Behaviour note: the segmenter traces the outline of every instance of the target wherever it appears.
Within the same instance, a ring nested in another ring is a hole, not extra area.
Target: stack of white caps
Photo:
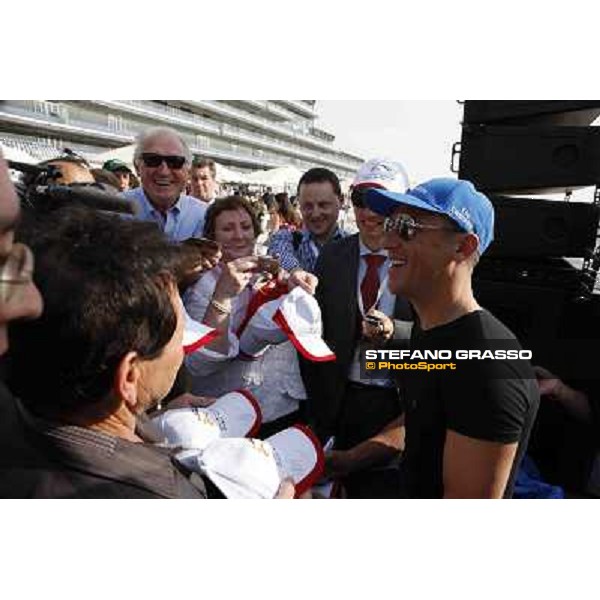
[[[238,390],[226,394],[217,399],[212,405],[206,408],[192,407],[168,410],[154,419],[153,422],[160,433],[169,444],[188,449],[204,450],[211,442],[222,437],[242,437],[256,435],[260,427],[262,419],[260,408],[256,400],[248,390]]]
[[[283,479],[290,478],[294,483],[297,497],[310,489],[322,474],[324,465],[324,455],[319,441],[309,429],[301,425],[295,425],[276,434],[265,440],[221,438],[213,441],[200,453],[179,455],[178,460],[192,471],[199,472],[208,477],[228,499],[265,499],[275,497]]]

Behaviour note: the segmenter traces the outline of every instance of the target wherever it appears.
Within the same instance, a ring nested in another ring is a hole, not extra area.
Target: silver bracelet
[[[231,312],[231,310],[222,304],[217,301],[213,299],[211,299],[210,304],[216,311],[224,315],[229,315]]]

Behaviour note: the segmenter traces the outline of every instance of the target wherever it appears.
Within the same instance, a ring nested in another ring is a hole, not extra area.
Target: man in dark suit
[[[333,478],[341,480],[349,497],[358,498],[396,497],[401,494],[401,481],[397,465],[404,438],[402,401],[392,380],[367,378],[360,370],[361,354],[366,348],[381,347],[389,341],[409,340],[412,323],[412,310],[405,300],[391,294],[387,287],[388,257],[383,248],[383,219],[366,208],[363,201],[365,190],[374,187],[405,191],[409,182],[401,165],[383,159],[374,159],[364,164],[359,170],[353,183],[352,198],[359,233],[330,243],[322,249],[316,267],[319,283],[315,295],[321,307],[325,340],[336,353],[336,361],[332,363],[302,363],[302,372],[309,399],[310,419],[322,441],[335,437],[334,449],[326,456],[327,471]]]

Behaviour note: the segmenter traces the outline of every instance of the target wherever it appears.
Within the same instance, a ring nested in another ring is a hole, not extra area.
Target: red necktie
[[[363,309],[365,314],[376,305],[380,284],[379,274],[378,270],[385,261],[387,259],[383,256],[375,254],[368,254],[363,256],[367,264],[367,270],[360,286],[363,304]]]

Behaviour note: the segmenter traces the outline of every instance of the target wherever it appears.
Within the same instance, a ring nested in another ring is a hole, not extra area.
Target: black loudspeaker
[[[474,294],[479,304],[490,311],[512,330],[522,344],[529,344],[537,340],[555,339],[557,332],[557,327],[561,313],[568,298],[568,294],[560,288],[540,286],[534,283],[527,285],[518,282],[494,281],[483,279],[475,279],[473,283]]]
[[[564,191],[584,186],[592,186],[600,183],[600,127],[570,127],[464,124],[462,132],[459,171],[459,178],[472,181],[480,191],[506,193],[535,193]]]
[[[502,281],[479,280],[474,280],[474,293],[480,305],[490,311],[516,335],[523,347],[533,352],[533,364],[541,365],[565,378],[593,378],[597,372],[597,348],[600,337],[600,296],[593,296],[586,299],[575,298],[558,287]]]
[[[600,101],[587,101],[466,101],[464,111],[464,119],[460,149],[459,178],[470,180],[481,190],[492,196],[496,214],[495,240],[475,269],[473,283],[475,295],[481,305],[487,308],[511,328],[524,345],[534,352],[534,363],[549,366],[561,374],[567,365],[573,373],[586,363],[587,352],[582,352],[583,344],[559,343],[566,336],[575,339],[585,334],[585,319],[574,322],[572,316],[583,312],[582,307],[589,305],[596,274],[587,261],[584,270],[559,257],[564,256],[590,259],[594,249],[599,216],[596,204],[567,203],[523,198],[505,198],[494,194],[534,194],[563,191],[600,184],[600,128],[589,126],[600,113]],[[567,317],[571,318],[572,326],[566,331],[560,330]]]
[[[496,258],[487,256],[487,252],[479,261],[474,273],[474,281],[482,281],[497,282],[503,284],[549,289],[559,289],[570,297],[586,296],[594,286],[594,274],[578,268],[563,258],[524,259],[504,258]]]
[[[489,196],[495,208],[495,235],[494,240],[486,252],[485,257],[571,257],[590,258],[595,248],[600,215],[600,208],[596,204],[494,196]]]
[[[535,124],[574,125],[584,126],[589,125],[600,115],[600,101],[596,100],[578,101],[542,101],[520,100],[504,101],[486,100],[484,101],[466,101],[464,108],[464,122],[471,124],[484,124],[495,123],[531,125]]]

